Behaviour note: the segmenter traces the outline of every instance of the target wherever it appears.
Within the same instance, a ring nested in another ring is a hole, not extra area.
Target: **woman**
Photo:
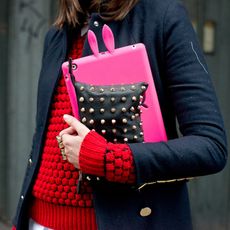
[[[219,110],[216,98],[206,65],[195,34],[183,6],[175,0],[113,0],[105,1],[95,0],[89,1],[81,0],[60,0],[60,11],[54,27],[51,28],[46,37],[41,71],[38,89],[38,97],[36,127],[31,154],[14,222],[15,230],[35,229],[42,226],[51,229],[76,229],[80,230],[91,229],[144,229],[183,230],[192,229],[186,183],[182,178],[195,177],[218,172],[225,166],[227,153],[226,138],[222,119]],[[102,27],[105,23],[110,26],[115,36],[115,45],[119,47],[141,42],[146,46],[163,116],[168,138],[168,142],[150,143],[116,144],[108,143],[104,137],[88,128],[71,116],[71,108],[61,71],[61,65],[69,57],[75,58],[91,54],[88,43],[85,39],[85,32],[89,27],[99,37],[99,47],[101,51],[106,50],[100,39]],[[156,181],[171,180],[175,178],[179,180],[172,183],[155,184]],[[55,139],[58,135],[59,146],[68,160],[63,159]],[[182,135],[179,138],[176,129],[176,119],[178,120],[179,128]],[[85,174],[92,175],[82,179],[79,169]]]

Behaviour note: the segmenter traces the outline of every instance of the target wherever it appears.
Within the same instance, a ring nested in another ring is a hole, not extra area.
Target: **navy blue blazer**
[[[183,230],[192,229],[186,182],[181,182],[166,184],[149,185],[140,190],[136,189],[141,184],[158,180],[164,180],[176,178],[193,177],[215,173],[223,169],[226,163],[227,153],[226,138],[222,119],[215,94],[203,55],[198,43],[197,38],[182,4],[175,0],[140,0],[125,18],[124,20],[116,22],[104,22],[97,13],[92,14],[90,29],[94,31],[98,39],[100,51],[106,50],[102,41],[101,32],[103,24],[108,24],[114,33],[116,48],[140,42],[145,43],[150,62],[169,141],[156,143],[147,143],[129,144],[134,156],[137,179],[135,186],[104,182],[93,182],[94,203],[98,227],[99,230],[132,229]],[[61,75],[61,64],[66,60],[69,46],[69,36],[68,27],[61,29],[51,28],[46,37],[41,71],[38,88],[36,126],[30,158],[23,185],[14,223],[18,230],[24,230],[28,228],[28,219],[27,212],[33,183],[38,171],[41,154],[53,92]],[[149,207],[152,211],[151,215],[143,218],[140,214],[140,210],[145,207]],[[83,57],[91,53],[88,42],[84,42]],[[181,134],[179,138],[176,126],[177,121]]]

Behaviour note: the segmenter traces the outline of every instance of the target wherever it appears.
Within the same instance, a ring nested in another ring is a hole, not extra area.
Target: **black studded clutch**
[[[88,128],[93,129],[104,136],[108,141],[116,143],[125,143],[144,142],[141,118],[141,107],[144,106],[144,97],[148,84],[143,82],[132,84],[113,85],[97,86],[73,81],[77,97],[80,118],[82,123],[84,123]]]

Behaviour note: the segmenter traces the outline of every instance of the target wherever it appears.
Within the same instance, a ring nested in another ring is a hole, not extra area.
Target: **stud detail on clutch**
[[[133,130],[136,130],[137,128],[136,124],[135,126],[134,124],[132,127]]]
[[[135,108],[133,106],[129,109],[133,112],[135,112]]]
[[[127,119],[125,118],[123,118],[122,121],[125,125],[127,123]]]
[[[103,109],[102,107],[100,110],[100,113],[104,113],[105,111],[104,107]]]
[[[112,129],[112,131],[115,135],[117,131],[116,129]]]
[[[82,119],[83,124],[84,123],[88,120],[84,117]]]
[[[111,112],[114,113],[116,112],[116,108],[111,108]]]
[[[94,113],[94,109],[92,108],[90,108],[89,111],[90,113]]]
[[[127,110],[124,106],[122,109],[122,113],[123,111],[125,113]]]
[[[131,91],[132,89],[133,91],[137,89],[136,88],[135,85],[132,85],[131,87]]]
[[[79,100],[80,102],[84,102],[84,97],[80,97]]]
[[[103,98],[102,96],[99,100],[101,101],[99,102],[104,102],[105,100],[104,96]]]
[[[94,120],[92,118],[89,122],[91,125],[94,124]]]
[[[122,102],[126,102],[127,98],[126,97],[122,97],[121,100]]]
[[[115,102],[115,97],[111,97],[111,102]]]
[[[102,132],[101,130],[102,134],[106,134],[106,130],[102,130]]]
[[[124,128],[123,131],[125,133],[127,133],[128,129],[126,128]]]
[[[135,97],[134,95],[132,98],[132,101],[136,101],[137,99],[136,95]]]

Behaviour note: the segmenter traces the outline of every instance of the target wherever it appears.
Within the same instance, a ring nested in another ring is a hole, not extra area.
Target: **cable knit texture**
[[[80,160],[79,158],[80,169],[86,174],[90,174],[98,176],[105,176],[107,180],[112,182],[127,183],[134,183],[135,181],[134,163],[131,151],[127,144],[119,144],[107,143],[106,139],[94,131],[90,131],[87,135],[82,143],[80,151]]]
[[[63,77],[61,77],[54,94],[45,138],[40,167],[37,176],[32,192],[33,198],[31,203],[30,212],[31,217],[38,223],[44,226],[57,230],[93,230],[97,229],[95,216],[92,199],[92,188],[86,180],[81,183],[81,193],[77,194],[76,186],[78,182],[79,172],[74,166],[67,161],[63,161],[56,139],[60,131],[68,127],[63,118],[63,114],[72,114],[71,105]],[[133,159],[132,154],[128,146],[124,144],[113,144],[109,143],[101,136],[95,132],[91,131],[84,140],[81,147],[80,158],[80,166],[83,173],[90,174],[101,177],[106,176],[107,180],[125,183],[133,183],[135,180]],[[83,46],[84,38],[78,38],[77,42],[75,42],[70,54],[73,59],[81,56]]]

